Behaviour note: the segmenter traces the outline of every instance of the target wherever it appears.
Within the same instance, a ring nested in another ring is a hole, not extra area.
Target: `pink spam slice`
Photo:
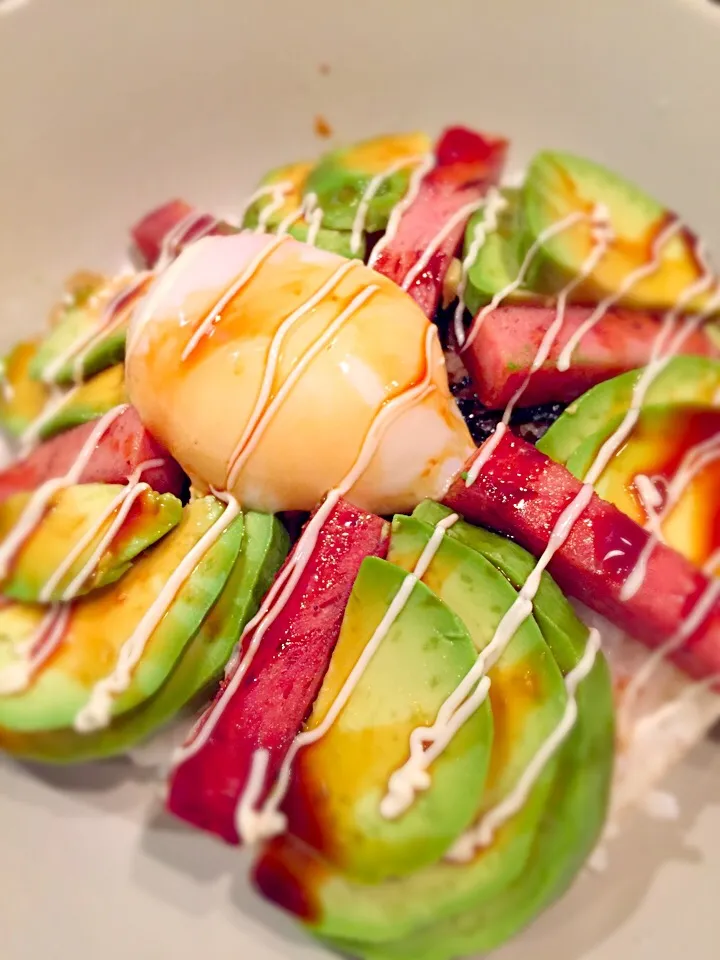
[[[340,499],[326,518],[293,589],[264,633],[240,681],[229,698],[224,696],[226,687],[233,684],[232,672],[194,732],[184,760],[172,772],[167,807],[174,815],[231,843],[240,843],[235,821],[236,807],[248,785],[253,757],[258,748],[267,751],[268,762],[255,806],[266,800],[283,760],[310,711],[319,690],[339,634],[345,608],[360,566],[366,556],[384,556],[387,550],[386,525],[379,517],[362,511]],[[278,578],[278,584],[306,548],[301,536]],[[264,618],[257,618],[257,623],[243,638],[242,654],[247,652],[258,629],[263,629]],[[200,737],[202,745],[193,752],[192,739]],[[268,602],[268,620],[273,616],[273,603]],[[211,724],[209,737],[203,725]]]
[[[648,532],[615,507],[594,494],[551,561],[548,569],[561,588],[653,649],[679,639],[672,660],[695,679],[720,676],[720,595],[713,590],[712,580],[674,550],[658,542],[653,549],[641,585],[632,597],[621,599],[621,591],[650,536]],[[516,540],[538,558],[546,548],[559,517],[581,491],[581,483],[563,466],[554,462],[530,444],[508,432],[503,435],[470,487],[462,477],[457,478],[443,502],[472,522],[486,525]]]
[[[77,482],[82,483],[125,483],[141,463],[151,460],[163,460],[162,464],[151,468],[143,473],[142,479],[159,493],[172,493],[180,497],[185,487],[185,475],[174,459],[146,430],[134,408],[130,406],[109,424],[93,450]],[[27,456],[0,473],[0,502],[16,493],[33,491],[46,481],[64,476],[73,466],[85,444],[97,426],[97,421],[92,421],[69,430],[41,444]]]

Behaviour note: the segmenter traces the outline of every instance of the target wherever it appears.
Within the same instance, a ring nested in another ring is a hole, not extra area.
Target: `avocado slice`
[[[524,252],[523,247],[524,239],[520,224],[519,190],[507,188],[501,191],[507,205],[497,214],[497,227],[487,234],[467,272],[466,286],[463,299],[468,310],[474,315],[496,295],[507,288],[516,281],[520,273]],[[476,238],[476,231],[485,223],[486,210],[482,207],[471,218],[466,228],[463,253],[464,259],[469,256]],[[504,302],[523,302],[537,298],[535,294],[524,285],[510,293]]]
[[[205,619],[158,692],[147,701],[117,718],[104,730],[83,734],[67,729],[21,733],[0,729],[0,746],[17,756],[49,763],[77,763],[121,754],[146,739],[177,715],[179,711],[218,679],[238,640],[245,625],[255,613],[288,551],[289,539],[283,525],[273,516],[249,511],[244,516],[242,548],[222,591]],[[29,622],[23,635],[33,630],[39,620],[38,609],[15,604],[12,616],[21,620],[13,631],[11,625],[4,629],[8,614],[0,610],[0,636],[7,631],[19,635],[23,619]]]
[[[644,489],[639,491],[637,477],[651,478],[656,492],[664,491],[654,507],[662,512],[663,541],[701,568],[720,549],[720,442],[720,409],[700,406],[671,405],[644,408],[623,446],[615,455],[594,485],[596,492],[642,526],[648,522],[648,505],[643,502]],[[579,479],[583,479],[605,441],[619,425],[619,421],[592,435],[579,445],[566,464],[568,470]],[[678,470],[686,478],[679,495],[673,490],[673,503],[667,503],[667,491]]]
[[[102,416],[110,410],[128,401],[125,385],[124,364],[117,364],[97,374],[67,393],[58,406],[39,424],[38,435],[43,441],[64,431]]]
[[[61,644],[37,671],[26,690],[0,697],[0,727],[22,732],[64,729],[72,726],[98,684],[116,669],[118,656],[173,573],[223,513],[225,506],[211,496],[197,499],[184,508],[180,525],[135,561],[123,579],[73,604]],[[159,690],[222,589],[239,552],[244,524],[239,514],[198,561],[150,635],[127,687],[110,704],[113,719],[141,704]],[[6,635],[0,645],[0,671],[23,657],[16,639]]]
[[[521,589],[537,563],[536,558],[513,541],[481,527],[459,520],[448,529],[447,535],[478,552],[502,573],[516,590]],[[551,576],[545,570],[533,602],[533,616],[545,639],[549,644],[559,635],[564,636],[569,644],[580,644],[587,636],[588,630],[580,620]],[[413,517],[434,526],[452,513],[451,509],[435,501],[425,500],[418,505],[413,512]]]
[[[274,232],[283,220],[301,207],[304,184],[313,166],[312,162],[296,162],[274,169],[264,176],[258,185],[258,191],[268,188],[247,208],[242,221],[242,229],[256,229],[262,220],[266,229],[270,232]],[[282,203],[278,203],[280,196],[274,196],[272,191],[274,187],[282,188]]]
[[[431,141],[425,134],[413,133],[379,137],[333,151],[325,155],[309,174],[305,187],[305,195],[314,194],[323,213],[323,226],[338,230],[352,231],[358,207],[374,177],[386,174],[367,206],[364,227],[366,232],[371,233],[385,229],[392,211],[407,193],[414,162],[431,151]]]
[[[672,213],[634,184],[595,162],[563,152],[546,151],[537,155],[531,163],[522,192],[522,211],[527,247],[540,240],[546,231],[573,213],[591,214],[596,205],[602,205],[609,215],[614,237],[609,249],[574,292],[575,300],[592,302],[608,296],[622,294],[616,302],[622,306],[661,310],[672,309],[684,293],[704,275],[704,268],[697,255],[693,238],[686,228],[679,229],[659,250],[659,268],[623,292],[622,285],[630,274],[652,261],[654,243],[672,221]],[[527,282],[530,288],[549,294],[557,293],[579,274],[593,247],[590,222],[587,218],[544,240],[528,273]],[[699,309],[706,298],[698,297],[692,306]]]
[[[580,444],[588,437],[601,431],[609,436],[611,424],[617,424],[631,407],[633,391],[643,371],[635,370],[599,384],[584,394],[568,407],[537,444],[538,449],[557,462],[566,464]],[[685,404],[711,407],[720,393],[720,361],[696,356],[676,356],[666,364],[653,381],[643,397],[642,407]]]
[[[272,841],[259,864],[255,878],[263,891],[288,909],[299,914],[318,935],[334,940],[341,949],[354,954],[372,955],[371,943],[391,942],[411,935],[416,929],[425,927],[430,919],[438,921],[498,899],[527,873],[540,821],[552,807],[556,785],[572,766],[567,759],[570,742],[575,744],[574,751],[585,750],[585,711],[594,711],[596,699],[603,740],[602,775],[609,779],[613,748],[611,687],[605,663],[600,656],[589,678],[580,686],[581,725],[558,752],[554,775],[544,789],[535,787],[522,811],[498,831],[491,846],[478,852],[471,863],[439,862],[408,877],[373,885],[357,883],[337,871],[308,848],[287,837]],[[516,594],[497,570],[487,578],[492,587],[477,595],[479,578],[463,579],[469,570],[487,572],[490,565],[478,555],[473,562],[466,559],[467,546],[452,541],[449,529],[445,542],[455,549],[445,555],[449,585],[453,581],[467,623],[482,631],[482,612],[486,609],[498,618]],[[554,629],[552,613],[546,609],[544,618],[548,631],[546,646],[534,626],[526,634],[565,675],[576,665],[584,651],[588,630],[575,618],[558,616],[557,620],[576,624],[569,633]],[[602,824],[607,794],[607,782],[604,793],[592,786],[585,844],[592,844]],[[392,543],[401,544],[407,534],[418,530],[395,517]],[[544,589],[540,602],[570,606],[561,594]],[[512,671],[495,670],[494,682],[500,686],[505,672],[510,702]],[[522,646],[516,637],[504,655],[509,664]],[[572,855],[580,840],[573,833],[566,841]],[[447,938],[445,956],[454,955],[452,937]],[[573,808],[575,818],[583,816],[583,807]],[[550,683],[550,689],[559,692],[556,677]],[[456,563],[458,550],[463,551],[463,564]],[[423,525],[423,542],[432,528]],[[442,582],[439,576],[433,574],[433,586]],[[597,816],[591,815],[595,804],[598,808]],[[496,610],[497,598],[504,597]]]
[[[37,351],[38,341],[25,341],[17,344],[11,350],[0,362],[0,426],[14,437],[20,437],[30,425],[42,413],[50,393],[44,385],[31,378],[29,370]]]
[[[591,672],[577,690],[578,717],[572,732],[559,752],[559,768],[541,827],[535,832],[532,848],[523,872],[507,889],[450,918],[422,927],[412,937],[374,946],[361,941],[333,939],[333,944],[344,952],[373,960],[448,960],[460,956],[482,954],[496,948],[517,933],[566,891],[598,841],[606,816],[612,777],[615,733],[611,676],[604,658],[600,654]],[[559,664],[566,675],[579,661],[584,649],[575,648],[572,659]],[[426,901],[426,919],[431,916],[434,906]]]
[[[484,789],[492,737],[491,715],[487,704],[468,720],[431,769],[432,784],[418,796],[409,811],[391,820],[379,811],[391,774],[405,763],[412,730],[434,722],[440,707],[477,660],[471,639],[461,621],[422,583],[415,583],[405,604],[384,635],[349,694],[345,706],[326,732],[299,752],[294,765],[292,786],[285,803],[289,832],[314,847],[349,875],[372,882],[411,872],[437,859],[471,822]],[[305,729],[309,734],[321,725],[406,580],[406,573],[384,560],[370,556],[363,561],[348,602],[339,637],[327,673]]]
[[[12,560],[7,576],[0,584],[0,591],[6,596],[26,602],[60,602],[71,585],[73,596],[83,595],[118,580],[129,569],[132,559],[177,526],[182,516],[182,504],[173,494],[158,494],[149,488],[143,489],[124,510],[121,499],[128,488],[118,484],[83,484],[61,488],[52,496],[40,521]],[[0,503],[0,539],[7,537],[19,521],[32,495],[20,492]],[[92,561],[116,523],[120,524],[93,564]],[[90,569],[90,575],[80,585],[75,581],[87,565]]]
[[[63,309],[58,319],[40,345],[30,365],[30,376],[43,382],[67,385],[88,378],[112,365],[120,363],[124,360],[126,335],[133,307],[146,291],[153,278],[149,272],[132,276],[123,275],[102,284],[89,293],[74,297]]]
[[[276,233],[284,220],[289,223],[287,233],[302,242],[307,242],[310,231],[310,225],[305,215],[300,213],[303,206],[303,192],[308,175],[315,165],[303,162],[288,165],[273,170],[260,181],[259,188],[283,187],[282,202],[269,190],[249,207],[243,219],[243,229],[256,229],[262,224],[267,232]],[[366,252],[366,240],[364,232],[358,246],[354,250],[350,231],[328,229],[323,214],[323,222],[313,239],[314,246],[350,259],[356,258],[364,260]]]

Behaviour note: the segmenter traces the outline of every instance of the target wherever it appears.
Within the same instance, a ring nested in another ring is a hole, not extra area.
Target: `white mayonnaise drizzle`
[[[33,450],[40,439],[40,435],[45,426],[60,412],[66,404],[70,402],[79,388],[79,384],[68,391],[56,388],[52,390],[42,410],[36,418],[30,422],[19,438],[20,444],[19,456],[23,457]]]
[[[308,221],[309,226],[307,236],[305,242],[310,246],[316,246],[324,216],[324,212],[318,204],[318,199],[316,193],[309,193],[305,195],[303,205],[303,214]]]
[[[209,234],[217,226],[220,221],[212,215],[192,210],[164,235],[162,240],[159,255],[154,268],[156,272],[160,272],[178,256],[180,248],[190,235],[196,233],[194,242]],[[201,230],[197,227],[202,224]]]
[[[425,160],[425,156],[417,156],[397,161],[370,179],[360,199],[352,225],[350,244],[351,253],[355,254],[359,252],[365,227],[367,216],[371,203],[381,186],[391,177],[409,166],[421,166]]]
[[[49,658],[63,638],[68,623],[71,610],[70,606],[52,605],[28,639],[17,645],[14,651],[17,659],[0,669],[0,695],[18,694],[28,688],[35,671]]]
[[[558,550],[563,546],[579,517],[585,510],[593,495],[593,488],[586,485],[560,515],[552,531],[546,548],[515,599],[502,618],[489,644],[481,651],[475,664],[451,695],[443,703],[432,726],[415,728],[410,737],[410,755],[405,764],[392,774],[388,786],[388,791],[381,805],[381,813],[391,811],[397,817],[409,808],[416,793],[429,787],[430,783],[428,769],[447,747],[458,730],[487,698],[491,683],[486,674],[502,655],[518,629],[532,613],[534,597],[541,583],[542,574]]]
[[[490,235],[496,232],[498,228],[499,216],[508,206],[508,201],[497,188],[491,186],[485,198],[483,218],[479,220],[475,226],[468,252],[462,262],[461,269],[461,277],[457,292],[458,301],[454,314],[454,326],[455,338],[459,348],[463,345],[465,338],[463,319],[465,308],[464,296],[467,286],[469,272],[482,248]]]
[[[372,460],[382,435],[405,408],[421,400],[434,389],[432,378],[432,353],[438,335],[434,325],[428,325],[425,344],[427,373],[423,381],[384,404],[375,418],[366,436],[357,459],[346,476],[331,491],[305,527],[295,546],[292,556],[276,579],[256,615],[246,626],[226,669],[227,682],[220,697],[204,713],[184,746],[177,750],[173,758],[173,769],[196,754],[205,746],[248,670],[266,632],[283,610],[294,590],[313,552],[321,529],[337,503],[362,477]],[[252,633],[251,643],[244,650],[246,638]]]
[[[591,628],[583,655],[574,668],[564,678],[568,699],[563,716],[555,728],[535,754],[511,792],[482,818],[479,824],[462,835],[447,855],[446,859],[457,862],[468,862],[472,859],[478,847],[490,846],[498,829],[523,809],[534,786],[548,763],[555,755],[574,728],[578,715],[577,692],[579,685],[591,673],[602,643],[598,629]]]
[[[147,284],[150,276],[148,273],[141,273],[132,278],[128,277],[129,285],[124,287],[105,305],[97,324],[94,324],[48,364],[42,374],[43,383],[52,383],[59,372],[68,361],[73,360],[73,378],[76,383],[82,379],[84,362],[90,349],[100,340],[126,320],[129,310],[137,296]]]
[[[263,376],[256,400],[243,432],[228,462],[226,486],[231,490],[234,486],[245,458],[240,459],[257,430],[260,422],[266,410],[275,378],[281,350],[289,334],[299,322],[313,310],[338,286],[341,281],[356,265],[356,261],[349,260],[341,263],[320,288],[298,307],[282,322],[271,341],[265,361]]]
[[[478,678],[485,670],[484,659],[490,667],[497,659],[497,649],[502,652],[518,627],[532,612],[532,601],[539,586],[541,574],[564,543],[593,496],[593,486],[634,427],[648,389],[700,322],[717,309],[720,293],[712,300],[701,314],[689,320],[672,340],[677,318],[684,307],[713,284],[712,276],[707,266],[702,276],[688,286],[673,309],[666,314],[654,346],[651,360],[634,387],[630,409],[617,429],[602,446],[586,475],[585,482],[574,499],[564,510],[552,531],[547,547],[519,593],[516,601],[503,618],[493,639],[476,663]],[[418,732],[414,731],[411,740],[411,754],[409,762],[392,776],[406,775],[408,792],[411,785],[422,790],[422,774],[427,771],[427,757],[436,758],[436,742],[444,743],[442,738],[436,741],[423,732],[415,740],[416,751],[413,757],[413,738]],[[720,593],[720,580],[716,582],[718,592],[711,586],[700,600],[692,614],[671,639],[657,652],[660,659],[679,647],[700,625]],[[478,834],[471,830],[461,837],[455,849],[460,851],[465,859],[470,857],[478,842]],[[464,682],[441,709],[431,734],[442,731],[442,722],[452,718],[452,710],[446,708],[451,699],[455,705]],[[463,719],[479,706],[484,697],[476,692],[466,702]],[[508,809],[503,802],[485,815],[495,830],[495,816],[503,817]],[[533,764],[534,777],[523,778],[526,796],[542,770],[542,765]],[[430,743],[430,751],[423,750],[424,743]],[[540,749],[544,752],[548,744],[543,744]],[[507,626],[512,629],[508,637]]]
[[[153,633],[163,619],[188,578],[228,527],[241,512],[239,503],[231,496],[213,491],[215,495],[226,503],[226,508],[218,518],[187,553],[173,571],[131,635],[121,647],[115,666],[111,673],[97,682],[90,691],[88,700],[75,717],[72,727],[79,733],[92,732],[106,727],[112,719],[112,710],[115,698],[127,690],[131,683],[134,669],[140,660]]]
[[[585,212],[574,211],[541,232],[528,250],[520,267],[517,277],[505,287],[496,293],[488,304],[480,310],[474,319],[463,345],[463,351],[468,349],[476,337],[487,316],[495,310],[506,299],[522,286],[525,280],[527,273],[540,250],[547,241],[582,222],[586,221],[590,218]]]
[[[611,308],[630,292],[640,282],[656,273],[662,266],[662,253],[665,247],[683,228],[683,222],[674,217],[656,237],[652,245],[651,260],[627,274],[616,290],[600,301],[592,312],[572,335],[558,357],[557,368],[561,373],[569,369],[574,351],[586,335],[598,324]]]
[[[151,489],[147,483],[140,482],[143,473],[151,469],[162,466],[165,461],[159,458],[142,462],[129,477],[128,482],[97,518],[95,523],[76,541],[40,591],[39,596],[40,603],[48,603],[54,590],[71,569],[75,562],[90,545],[101,529],[104,523],[117,512],[110,526],[85,564],[75,577],[62,593],[61,600],[67,602],[74,599],[96,569],[105,551],[112,542],[122,526],[134,502],[147,490]]]
[[[691,448],[686,453],[674,477],[668,485],[664,504],[659,513],[656,509],[662,501],[656,488],[647,478],[640,475],[635,477],[635,484],[647,515],[646,528],[650,530],[650,536],[643,548],[633,569],[624,583],[620,595],[621,600],[626,601],[635,595],[644,582],[650,558],[657,544],[664,541],[662,530],[662,525],[694,478],[705,469],[720,458],[720,434],[711,437]],[[657,499],[654,504],[648,499],[651,495],[643,481],[647,481]]]
[[[276,194],[277,184],[267,184],[256,189],[245,201],[239,212],[237,217],[239,224],[242,224],[243,220],[250,209],[256,202],[268,196],[272,197]]]
[[[252,259],[234,282],[207,312],[204,320],[200,323],[185,347],[181,355],[181,360],[185,362],[200,342],[218,321],[223,310],[237,295],[241,289],[249,283],[264,264],[271,256],[285,241],[285,237],[274,237]]]
[[[473,201],[462,206],[453,216],[446,220],[442,227],[431,240],[421,256],[406,274],[401,285],[403,290],[408,291],[412,285],[424,272],[433,256],[445,240],[458,224],[466,220],[485,204],[485,199],[478,201]]]
[[[294,186],[292,182],[288,181],[284,181],[274,185],[271,195],[270,202],[264,205],[258,217],[258,223],[253,232],[261,234],[266,232],[268,224],[272,216],[282,208],[286,200],[287,194],[293,190]]]
[[[613,238],[608,211],[599,204],[593,212],[591,220],[591,231],[593,246],[580,271],[558,294],[555,319],[546,332],[535,356],[528,374],[505,408],[502,419],[492,434],[484,443],[480,453],[476,458],[467,473],[466,486],[471,486],[494,453],[499,443],[507,431],[514,409],[526,390],[534,373],[540,368],[547,358],[561,330],[565,320],[567,300],[572,292],[591,274],[607,251]]]
[[[256,811],[258,781],[262,787],[262,780],[256,769],[263,770],[267,767],[267,751],[258,751],[254,754],[252,768],[248,786],[255,788],[255,804],[241,802],[237,809],[236,829],[242,840],[249,844],[283,832],[286,827],[286,817],[278,810],[289,786],[293,762],[301,750],[317,742],[327,734],[347,704],[353,692],[381,644],[406,605],[418,581],[422,579],[441,545],[446,532],[459,518],[455,513],[438,522],[412,572],[406,576],[380,622],[367,643],[321,723],[313,729],[300,733],[295,739],[284,759],[275,784],[264,807]]]
[[[51,499],[58,491],[74,484],[78,483],[98,443],[112,423],[128,409],[127,405],[122,405],[115,408],[100,418],[86,440],[70,470],[63,476],[46,481],[33,492],[26,504],[16,524],[0,545],[0,579],[6,577],[12,560],[35,529],[45,513]]]
[[[295,364],[275,396],[265,408],[257,423],[257,428],[249,437],[245,445],[240,448],[231,463],[227,484],[232,488],[239,475],[261,439],[263,432],[277,413],[293,388],[312,362],[334,339],[343,327],[361,308],[366,302],[380,290],[380,286],[372,284],[363,288]]]
[[[375,246],[368,261],[368,266],[374,267],[382,254],[397,234],[403,217],[417,198],[421,189],[423,178],[435,167],[435,159],[433,154],[427,154],[424,159],[420,162],[411,175],[406,193],[402,200],[395,206],[390,216],[385,233]]]
[[[293,225],[303,218],[304,214],[304,209],[302,205],[301,206],[287,214],[285,218],[280,222],[276,231],[275,230],[275,235],[279,237],[285,236]]]

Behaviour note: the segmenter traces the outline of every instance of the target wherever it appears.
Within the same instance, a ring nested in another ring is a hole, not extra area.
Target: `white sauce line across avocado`
[[[33,492],[26,504],[17,522],[0,546],[0,580],[7,575],[9,564],[34,530],[42,518],[52,497],[59,491],[78,482],[98,443],[112,423],[128,409],[127,405],[119,405],[100,418],[86,440],[70,470],[63,476],[45,482]]]
[[[289,181],[283,181],[273,186],[270,198],[270,202],[264,205],[260,212],[254,232],[258,234],[265,233],[269,222],[272,216],[283,207],[288,193],[293,190],[293,184]]]
[[[133,671],[142,657],[150,637],[166,614],[171,604],[187,579],[226,529],[241,512],[238,502],[231,496],[213,491],[214,495],[226,502],[226,508],[218,518],[187,553],[167,580],[131,635],[121,648],[113,671],[94,685],[90,692],[88,700],[75,717],[72,727],[79,733],[92,732],[106,727],[112,719],[112,710],[114,699],[128,688],[132,680]]]
[[[39,593],[40,603],[48,603],[56,586],[61,582],[76,561],[92,542],[106,521],[117,511],[117,514],[94,551],[83,567],[63,592],[61,600],[67,602],[74,598],[95,570],[106,549],[110,545],[121,528],[134,502],[146,490],[151,489],[147,483],[141,483],[140,479],[145,471],[164,465],[164,459],[158,458],[142,462],[128,479],[128,483],[108,505],[95,522],[73,546],[49,578]]]
[[[558,357],[557,368],[561,373],[569,369],[574,352],[582,340],[602,319],[610,310],[640,282],[656,273],[662,266],[661,254],[665,247],[683,228],[682,222],[675,217],[657,236],[652,244],[651,260],[627,274],[616,290],[599,302],[594,310],[572,335]]]
[[[283,761],[277,780],[263,808],[255,810],[263,783],[262,774],[267,765],[267,753],[263,750],[257,750],[253,756],[251,775],[246,793],[237,809],[236,830],[244,842],[251,843],[282,833],[286,827],[286,818],[279,809],[289,786],[293,761],[301,750],[317,742],[327,734],[339,716],[378,649],[407,603],[417,583],[421,580],[441,545],[446,532],[459,518],[457,514],[452,514],[438,523],[416,563],[412,572],[407,574],[377,627],[367,643],[321,723],[314,729],[299,733]],[[251,786],[256,793],[252,797]]]
[[[371,202],[384,182],[397,173],[409,166],[421,167],[425,160],[425,156],[417,156],[400,160],[390,165],[384,170],[372,177],[369,181],[360,199],[352,225],[350,247],[352,253],[357,254],[360,249],[366,221]]]
[[[206,744],[247,671],[266,632],[281,612],[295,588],[314,550],[321,528],[341,497],[348,493],[361,478],[371,462],[382,435],[405,408],[419,402],[434,389],[432,377],[432,356],[437,337],[436,327],[428,323],[425,343],[426,375],[422,381],[384,404],[375,417],[367,433],[357,459],[348,473],[328,495],[305,527],[290,559],[276,579],[256,615],[246,626],[225,671],[227,682],[219,699],[209,707],[201,717],[184,745],[174,753],[172,768],[176,767],[199,752]],[[243,654],[246,638],[253,633],[251,642]]]
[[[635,483],[648,518],[646,526],[650,531],[650,536],[641,553],[636,564],[624,584],[620,595],[622,600],[631,599],[641,587],[646,575],[649,560],[657,544],[663,542],[662,525],[695,477],[707,467],[720,459],[720,435],[715,435],[699,443],[687,451],[674,477],[668,486],[665,501],[660,511],[655,511],[642,482],[642,475],[635,478]]]
[[[43,382],[52,383],[58,373],[68,361],[73,360],[73,380],[78,384],[82,379],[84,362],[88,352],[98,340],[114,330],[124,322],[137,297],[148,284],[151,274],[141,273],[133,277],[128,277],[128,285],[123,287],[104,307],[97,324],[95,324],[64,350],[46,367],[42,375]]]
[[[27,640],[17,646],[14,652],[17,659],[0,669],[0,696],[20,693],[28,687],[34,674],[53,652],[63,638],[71,610],[69,606],[55,604],[50,607],[38,626]]]
[[[505,408],[502,419],[483,446],[482,451],[473,463],[467,473],[466,486],[471,486],[495,451],[498,444],[507,431],[513,411],[529,385],[533,374],[540,368],[547,358],[561,330],[565,320],[567,301],[571,293],[591,274],[607,251],[613,239],[613,234],[606,209],[598,205],[593,212],[591,219],[591,231],[593,245],[577,276],[573,278],[558,294],[555,318],[543,338],[526,377]]]
[[[502,618],[490,642],[479,655],[477,661],[458,686],[442,705],[433,726],[415,728],[410,737],[410,754],[406,763],[391,775],[387,793],[381,804],[381,812],[386,816],[398,816],[409,808],[416,792],[427,788],[430,782],[427,772],[432,763],[444,752],[456,733],[485,700],[490,688],[490,680],[486,675],[505,650],[520,626],[532,614],[534,597],[540,585],[542,574],[556,553],[565,542],[575,523],[590,501],[594,489],[587,485],[582,487],[577,497],[563,510],[554,527],[545,550],[514,601]]]
[[[58,388],[53,388],[41,412],[26,428],[20,437],[20,457],[25,456],[36,446],[40,438],[40,433],[48,422],[68,403],[69,403],[81,386],[77,385],[68,391]]]
[[[474,319],[463,344],[461,352],[469,348],[476,337],[487,316],[495,310],[500,304],[521,287],[535,258],[547,241],[582,222],[586,221],[590,218],[585,212],[575,211],[551,225],[540,233],[529,249],[521,265],[516,279],[495,294],[490,302],[480,310]]]
[[[459,696],[471,674],[479,667],[478,678],[482,672],[481,660],[490,661],[493,648],[503,650],[519,625],[532,611],[532,600],[540,584],[540,575],[564,543],[592,497],[593,486],[634,427],[648,389],[698,325],[717,308],[720,294],[712,300],[703,313],[685,321],[673,339],[678,317],[684,307],[713,284],[712,276],[707,272],[688,286],[674,308],[666,314],[655,342],[651,360],[638,379],[634,388],[630,408],[618,428],[602,446],[586,475],[585,482],[576,496],[558,518],[543,554],[522,588],[517,599],[500,623],[493,639],[480,657],[475,667],[441,708],[432,732],[437,733],[439,743],[449,743],[449,739],[442,741],[443,723],[447,726],[458,720],[454,717]],[[714,581],[699,602],[691,615],[670,641],[657,651],[659,658],[667,656],[672,641],[675,650],[700,626],[720,592],[720,581]],[[406,766],[414,764],[414,773],[427,767],[428,752],[433,760],[438,755],[435,742],[423,755],[418,748],[414,758],[412,752],[414,732],[411,736],[411,757]],[[463,721],[480,705],[482,699],[473,693],[464,706]],[[459,841],[465,854],[473,838],[477,847],[477,836],[471,831]],[[426,743],[430,738],[424,735],[423,739]]]
[[[304,208],[303,213],[309,223],[309,227],[305,242],[310,246],[314,247],[317,243],[318,236],[321,228],[324,215],[322,208],[318,204],[318,199],[316,193],[309,193],[305,195],[303,206]]]
[[[464,297],[467,286],[468,274],[478,255],[490,235],[497,231],[499,215],[508,207],[508,201],[497,188],[491,187],[488,191],[484,205],[483,218],[479,220],[474,229],[472,240],[461,266],[461,277],[457,292],[458,301],[454,314],[454,329],[456,342],[460,348],[463,344],[465,339],[465,332],[463,324],[463,317],[465,309]]]
[[[342,263],[330,276],[317,291],[283,320],[272,339],[268,351],[264,366],[263,377],[253,409],[248,419],[242,435],[232,453],[228,463],[226,487],[233,489],[246,455],[241,459],[256,432],[266,410],[275,378],[281,350],[287,337],[297,324],[301,320],[316,307],[338,286],[341,281],[356,265],[356,261],[349,260]]]
[[[577,691],[580,684],[589,674],[593,668],[601,645],[601,639],[598,629],[592,628],[589,633],[584,653],[574,668],[564,678],[568,699],[563,716],[557,726],[542,744],[507,797],[488,812],[482,819],[479,824],[462,835],[448,854],[446,859],[457,862],[467,862],[472,860],[477,848],[489,846],[499,828],[523,808],[535,783],[542,773],[545,767],[572,732],[578,716]]]

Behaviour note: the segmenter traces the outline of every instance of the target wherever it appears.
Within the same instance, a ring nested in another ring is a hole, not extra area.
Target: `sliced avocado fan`
[[[200,626],[192,636],[157,692],[134,708],[113,719],[109,726],[96,732],[79,733],[70,728],[24,732],[0,728],[0,746],[17,756],[49,763],[77,763],[121,754],[145,740],[174,718],[199,695],[205,693],[220,677],[247,621],[253,616],[290,548],[287,533],[276,517],[249,511],[234,521],[233,540],[240,529],[242,536],[240,549],[220,593]],[[10,619],[16,623],[14,630],[2,626],[4,613],[0,613],[0,634],[27,632],[36,622],[27,627],[28,612],[35,609],[15,604]]]
[[[467,861],[441,858],[409,873],[371,882],[338,860],[330,843],[318,846],[316,833],[296,831],[269,841],[256,868],[256,883],[269,897],[300,917],[313,932],[347,954],[363,957],[441,960],[493,948],[524,926],[567,887],[599,838],[607,807],[614,752],[613,702],[609,671],[599,652],[576,691],[577,722],[536,778],[520,806]],[[584,657],[589,634],[548,574],[543,576],[532,614],[515,633],[490,671],[489,705],[493,716],[490,767],[473,819],[476,824],[517,790],[524,770],[563,718],[571,697],[565,679]],[[479,653],[486,647],[536,561],[514,543],[458,520],[448,529],[422,578],[422,584],[461,618]],[[417,509],[415,518],[395,517],[387,562],[411,571],[433,536],[434,524],[450,515],[445,508],[427,501]],[[391,707],[394,692],[388,690],[387,705],[378,702],[363,722],[369,725]],[[407,660],[386,668],[388,678],[400,684]],[[388,837],[393,826],[400,837],[408,811],[386,825]],[[355,775],[362,778],[363,761],[355,759]]]

